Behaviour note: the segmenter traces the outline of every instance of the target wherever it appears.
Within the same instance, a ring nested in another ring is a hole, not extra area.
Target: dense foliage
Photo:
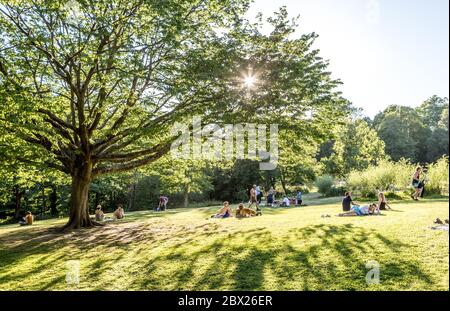
[[[291,36],[298,26],[297,19],[290,19],[284,7],[267,20],[273,29],[269,35],[261,34],[260,22],[252,24],[243,18],[249,1],[136,1],[76,1],[77,9],[65,6],[66,1],[6,1],[0,7],[0,216],[18,217],[29,209],[41,217],[70,214],[69,227],[91,226],[89,215],[98,204],[111,211],[120,203],[128,210],[149,209],[155,206],[160,195],[170,196],[169,207],[184,207],[221,201],[241,202],[248,200],[248,189],[256,183],[266,190],[273,186],[279,193],[289,194],[317,187],[323,195],[340,195],[344,188],[354,189],[368,196],[379,190],[405,190],[409,185],[414,163],[429,164],[428,193],[444,193],[448,186],[448,174],[443,173],[448,166],[448,126],[448,99],[433,96],[417,107],[390,106],[372,119],[362,118],[337,91],[340,81],[332,79],[327,63],[313,47],[317,34],[308,32],[293,40]],[[277,168],[272,171],[260,171],[258,162],[253,159],[237,159],[222,161],[173,159],[167,154],[174,139],[169,133],[174,122],[188,122],[195,115],[202,115],[204,123],[229,124],[247,123],[278,124],[280,156]],[[243,78],[255,77],[254,86],[246,87]]]

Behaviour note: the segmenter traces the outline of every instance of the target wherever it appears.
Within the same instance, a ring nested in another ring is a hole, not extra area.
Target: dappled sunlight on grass
[[[448,202],[426,201],[418,203],[393,203],[394,211],[382,212],[386,216],[320,218],[324,214],[336,215],[340,210],[339,204],[283,209],[263,209],[263,216],[249,219],[209,219],[219,207],[169,210],[165,212],[144,211],[127,213],[125,220],[108,223],[104,226],[57,234],[51,229],[64,223],[64,219],[39,221],[32,227],[0,226],[0,290],[62,290],[71,289],[94,290],[175,290],[187,289],[210,290],[389,290],[448,289],[448,232],[429,230],[434,218],[448,218]],[[80,260],[80,283],[74,288],[65,284],[66,260]],[[381,284],[367,286],[365,282],[366,263],[372,260],[380,262]]]

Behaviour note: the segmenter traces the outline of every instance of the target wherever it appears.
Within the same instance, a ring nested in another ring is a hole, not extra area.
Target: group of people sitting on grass
[[[271,207],[282,207],[299,206],[303,204],[303,196],[302,191],[298,190],[295,196],[290,196],[292,197],[286,196],[288,195],[283,196],[281,200],[277,200],[276,197],[277,192],[272,186],[266,194],[266,206]],[[253,185],[253,187],[248,190],[249,199],[249,203],[255,203],[257,206],[258,210],[260,205],[262,200],[264,189],[257,185]]]
[[[343,213],[338,214],[339,217],[353,216],[379,215],[381,210],[391,209],[387,202],[386,198],[383,192],[378,193],[378,202],[367,205],[363,205],[353,201],[351,192],[346,192],[342,202]],[[249,204],[246,208],[243,203],[240,203],[236,210],[235,217],[240,218],[257,216],[262,214],[260,207],[263,191],[260,186],[254,185],[249,191]],[[290,198],[285,195],[281,202],[275,200],[275,190],[272,186],[267,194],[267,206],[274,207],[280,206],[283,207],[288,207],[292,205],[303,205],[302,192],[298,190],[295,198]],[[110,221],[123,219],[125,215],[122,205],[118,205],[111,218],[106,217],[102,209],[101,205],[97,205],[95,213],[95,221]],[[418,166],[412,178],[412,184],[415,189],[415,193],[411,196],[415,200],[422,196],[424,191],[424,181],[420,179],[423,171],[421,167]],[[224,218],[233,217],[233,212],[227,201],[225,201],[222,208],[211,218]],[[32,213],[28,211],[24,217],[19,222],[20,226],[32,225],[34,220]],[[169,200],[167,196],[160,196],[158,207],[154,210],[159,211],[165,211]],[[254,203],[256,206],[256,210],[251,209]]]
[[[239,204],[236,210],[235,217],[240,218],[252,217],[257,216],[261,216],[262,212],[260,208],[261,200],[263,195],[263,191],[259,185],[258,187],[255,183],[248,191],[249,199],[247,208],[243,203]],[[233,217],[233,212],[230,206],[228,201],[225,201],[222,208],[215,214],[210,217],[213,218],[226,218]],[[267,194],[267,205],[272,207],[275,202],[275,191],[273,187],[271,187]],[[285,198],[289,201],[285,202],[285,207],[290,205],[289,199]],[[252,208],[255,203],[256,210],[252,209]]]
[[[351,192],[346,192],[342,202],[343,213],[337,215],[341,217],[348,216],[359,216],[376,215],[380,215],[380,211],[383,210],[392,209],[389,205],[383,192],[378,193],[378,202],[367,205],[363,205],[353,201]]]
[[[112,218],[105,217],[105,215],[102,209],[102,207],[101,205],[97,205],[95,213],[95,220],[98,221],[110,221],[123,219],[125,215],[123,207],[119,204],[117,208],[114,212]]]
[[[249,207],[245,207],[243,203],[240,203],[237,208],[234,216],[233,217],[233,212],[230,206],[228,201],[224,201],[223,205],[216,214],[212,215],[211,218],[230,218],[228,217],[245,218],[250,217],[261,216],[262,214],[261,210],[258,208],[256,211],[250,208],[251,204]]]

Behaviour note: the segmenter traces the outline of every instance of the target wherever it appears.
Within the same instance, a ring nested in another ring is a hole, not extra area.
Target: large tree
[[[300,135],[323,139],[346,103],[335,90],[339,82],[331,79],[326,64],[311,47],[317,35],[308,33],[295,40],[289,38],[297,26],[288,21],[285,8],[269,21],[275,28],[269,36],[260,34],[256,26],[246,22],[242,16],[248,6],[248,1],[220,0],[171,0],[149,1],[89,0],[71,1],[69,6],[63,1],[8,1],[0,7],[0,98],[6,112],[1,120],[1,125],[29,145],[40,146],[46,153],[45,165],[69,174],[72,179],[70,217],[65,229],[92,226],[87,207],[89,186],[96,177],[104,174],[125,171],[154,162],[168,152],[172,139],[169,131],[172,123],[200,113],[205,121],[227,122],[258,121],[292,126],[291,120],[297,120],[296,126]],[[240,76],[250,65],[257,72],[260,83],[252,92],[243,90]],[[307,111],[314,116],[307,120],[303,118]]]
[[[70,219],[66,227],[75,228],[92,225],[87,208],[88,189],[92,180],[102,174],[127,170],[155,161],[169,150],[170,140],[168,126],[188,113],[204,112],[202,104],[211,104],[220,90],[214,89],[214,78],[220,77],[221,63],[225,65],[221,48],[216,48],[213,28],[225,25],[228,17],[238,16],[245,6],[245,1],[72,1],[68,7],[65,1],[20,1],[1,5],[0,25],[1,41],[0,67],[4,106],[9,112],[3,125],[29,143],[41,146],[53,156],[46,164],[72,176],[72,187]]]

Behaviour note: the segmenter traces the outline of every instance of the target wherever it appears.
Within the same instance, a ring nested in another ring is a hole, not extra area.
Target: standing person
[[[256,189],[257,187],[258,186],[254,185],[253,186],[250,190],[249,204],[248,208],[251,208],[254,202],[256,205],[256,210],[259,211],[259,204],[257,198],[257,193]]]
[[[345,196],[342,201],[342,207],[344,212],[347,212],[351,210],[352,205],[359,206],[359,204],[353,201],[352,197],[351,196],[352,193],[350,192],[345,192]]]
[[[159,204],[157,210],[158,211],[165,211],[167,206],[168,200],[169,200],[168,197],[164,196],[160,196],[159,200]]]
[[[296,196],[296,203],[298,206],[302,206],[301,205],[303,201],[302,200],[302,193],[299,189]]]
[[[273,187],[272,186],[268,192],[267,197],[267,205],[273,206],[272,205],[274,202],[275,191]]]
[[[420,179],[422,171],[422,169],[419,165],[419,167],[417,167],[415,173],[413,174],[412,181],[412,186],[414,187],[415,191],[411,196],[414,200],[418,201],[418,197],[420,197],[421,193],[421,183]]]
[[[260,186],[258,185],[256,188],[256,193],[258,204],[261,204],[261,201],[263,194]]]
[[[379,200],[378,201],[378,206],[379,210],[387,210],[387,207],[390,211],[392,209],[387,202],[387,201],[383,192],[380,192],[378,196]]]

